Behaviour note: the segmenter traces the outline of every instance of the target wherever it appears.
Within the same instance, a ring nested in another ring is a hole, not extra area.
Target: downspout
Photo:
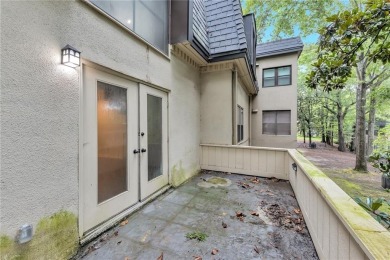
[[[237,140],[236,135],[237,137],[236,124],[236,112],[237,114],[236,107],[236,93],[237,75],[237,70],[235,66],[234,65],[232,72],[232,144],[235,145],[237,144]]]

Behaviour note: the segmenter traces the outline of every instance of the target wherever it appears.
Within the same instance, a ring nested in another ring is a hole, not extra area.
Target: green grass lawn
[[[312,137],[312,142],[321,142],[321,137]],[[298,142],[302,142],[304,141],[304,137],[302,136],[297,136],[297,140]],[[307,144],[309,142],[309,138],[307,137],[306,136],[306,140]]]

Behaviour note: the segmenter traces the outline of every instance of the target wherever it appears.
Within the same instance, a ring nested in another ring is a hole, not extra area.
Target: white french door
[[[109,73],[84,65],[83,70],[83,122],[82,147],[83,165],[82,171],[83,215],[83,232],[90,230],[147,197],[168,184],[167,145],[167,94],[163,92]]]
[[[140,144],[141,148],[140,165],[141,201],[158,190],[162,187],[168,184],[167,145],[167,94],[161,91],[140,84],[140,133],[141,131]]]

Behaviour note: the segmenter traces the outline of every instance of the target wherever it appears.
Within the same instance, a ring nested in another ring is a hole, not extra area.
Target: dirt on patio
[[[318,259],[315,248],[289,182],[272,178],[263,178],[209,171],[202,171],[202,173],[175,189],[170,190],[137,212],[125,219],[115,227],[83,247],[76,258],[85,260],[98,259],[195,259],[199,260],[208,259]]]
[[[298,142],[298,150],[315,165],[319,168],[349,195],[353,198],[356,197],[367,197],[378,198],[382,197],[390,201],[390,193],[381,187],[381,174],[368,162],[368,173],[361,173],[354,170],[355,162],[355,154],[350,152],[341,152],[337,150],[337,147],[326,145],[323,143],[316,143],[317,148],[313,149],[309,148],[307,143]],[[390,213],[390,206],[382,206],[379,210]]]

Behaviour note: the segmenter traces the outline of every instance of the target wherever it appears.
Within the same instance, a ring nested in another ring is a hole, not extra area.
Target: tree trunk
[[[367,149],[367,155],[368,155],[372,154],[373,150],[374,132],[375,128],[375,124],[376,104],[376,99],[374,95],[374,93],[372,93],[373,95],[371,96],[370,103],[369,111],[368,126],[368,131],[367,144],[368,142]]]
[[[337,120],[338,122],[338,141],[339,143],[338,150],[342,152],[345,152],[346,150],[344,136],[343,127],[344,119],[341,108],[338,108]]]
[[[309,147],[310,146],[312,142],[311,141],[312,137],[311,128],[309,125],[308,130],[309,143]]]
[[[366,121],[365,119],[366,105],[366,93],[368,87],[366,83],[366,61],[364,57],[364,53],[363,52],[359,54],[359,61],[357,64],[356,70],[359,81],[357,88],[356,95],[356,120],[355,137],[356,155],[355,170],[365,172],[367,172],[366,147],[366,129],[365,125]]]
[[[366,147],[366,139],[365,116],[366,94],[367,88],[365,83],[359,83],[358,85],[356,97],[356,122],[355,137],[356,155],[355,170],[360,171],[367,172]]]
[[[302,142],[306,143],[306,137],[305,128],[304,126],[302,130],[304,141]]]

